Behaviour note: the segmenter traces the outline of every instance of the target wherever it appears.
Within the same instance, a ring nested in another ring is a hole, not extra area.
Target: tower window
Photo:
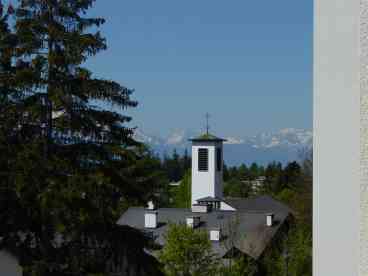
[[[217,163],[216,161],[217,165],[217,171],[221,171],[222,169],[222,152],[221,148],[217,148],[216,151],[216,157]]]
[[[208,149],[204,148],[200,148],[199,150],[198,148],[198,170],[201,171],[208,171]]]

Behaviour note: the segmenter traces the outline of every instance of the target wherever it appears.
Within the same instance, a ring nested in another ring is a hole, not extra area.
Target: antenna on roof
[[[209,134],[209,128],[210,130],[209,122],[210,114],[207,112],[205,116],[206,116],[206,132],[208,136]]]

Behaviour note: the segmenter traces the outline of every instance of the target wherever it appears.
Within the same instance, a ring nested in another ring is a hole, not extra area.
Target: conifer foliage
[[[120,263],[128,259],[130,269],[145,257],[142,250],[145,240],[137,233],[115,226],[123,207],[130,201],[143,202],[155,180],[144,167],[147,154],[132,137],[133,130],[125,126],[132,119],[125,114],[127,108],[134,108],[138,103],[131,99],[132,90],[110,80],[96,78],[84,65],[87,59],[107,48],[106,41],[97,30],[104,22],[103,18],[89,18],[87,11],[94,4],[95,0],[19,0],[16,6],[1,4],[0,33],[0,175],[0,248],[5,247],[17,256],[26,273],[34,275],[103,275],[124,266]]]

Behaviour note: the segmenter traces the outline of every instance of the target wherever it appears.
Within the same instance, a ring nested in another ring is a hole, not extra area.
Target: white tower
[[[191,192],[192,204],[196,204],[198,199],[200,199],[208,197],[221,199],[223,194],[223,143],[225,140],[212,135],[207,132],[207,133],[190,140],[192,143],[192,183]]]

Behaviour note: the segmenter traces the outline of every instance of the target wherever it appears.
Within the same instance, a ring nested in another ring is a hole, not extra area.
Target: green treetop
[[[218,268],[218,258],[212,251],[211,243],[207,232],[193,229],[183,224],[170,224],[166,237],[166,243],[163,249],[160,253],[159,260],[163,264],[166,275],[179,276],[198,276],[215,275]]]

